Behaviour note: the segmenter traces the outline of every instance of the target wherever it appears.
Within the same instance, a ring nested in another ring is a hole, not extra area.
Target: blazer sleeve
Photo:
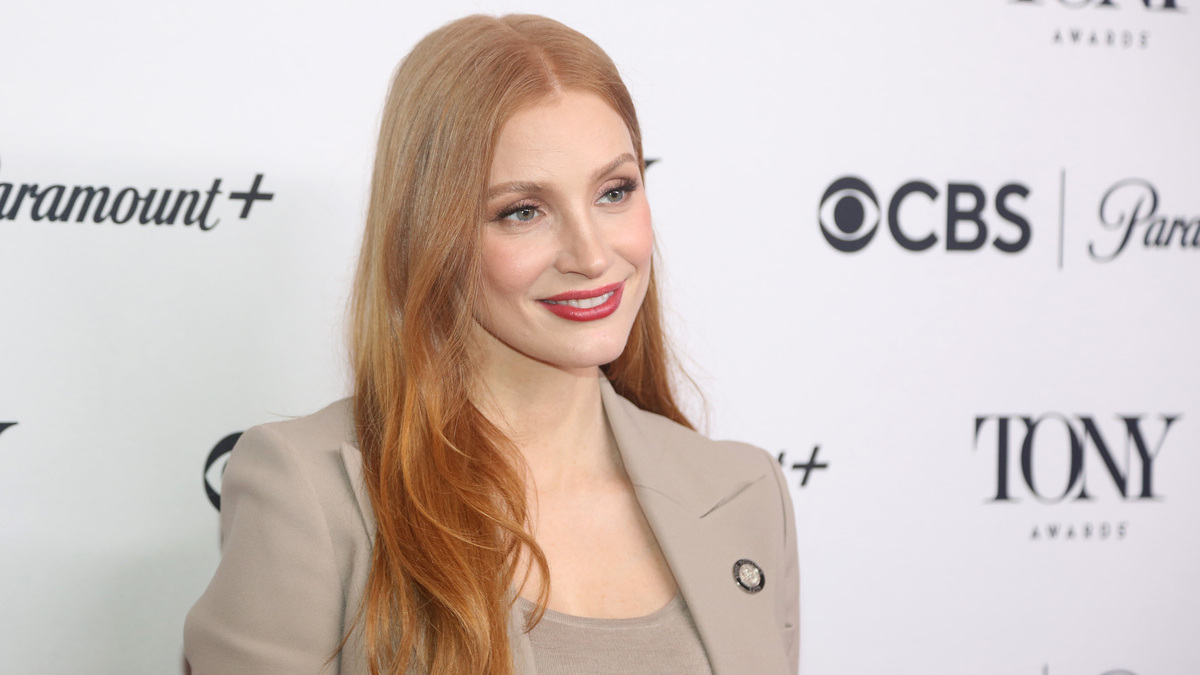
[[[794,509],[789,486],[777,461],[769,453],[765,453],[772,468],[782,503],[784,528],[781,577],[777,599],[777,610],[781,633],[789,661],[791,674],[799,671],[799,649],[800,645],[799,622],[799,576],[798,547]]]
[[[184,651],[193,675],[243,674],[252,675],[337,673],[340,662],[333,656],[341,641],[344,598],[325,515],[304,462],[279,432],[266,425],[247,430],[233,449],[222,480],[221,526],[222,558],[210,585],[188,614],[184,632]]]

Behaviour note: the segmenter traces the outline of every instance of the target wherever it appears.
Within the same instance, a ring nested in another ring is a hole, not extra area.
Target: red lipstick
[[[539,300],[549,311],[562,318],[574,321],[592,321],[604,318],[615,312],[620,304],[624,286],[622,281],[595,289],[567,292]],[[592,305],[596,300],[607,295],[601,303]]]

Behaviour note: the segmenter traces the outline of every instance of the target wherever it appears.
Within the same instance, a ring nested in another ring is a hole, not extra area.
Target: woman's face
[[[530,359],[564,369],[587,369],[608,363],[620,356],[647,288],[652,254],[651,218],[634,149],[625,123],[611,107],[595,94],[567,91],[517,113],[502,126],[491,167],[482,237],[482,295],[475,318],[491,337],[483,339],[489,356],[509,363]]]

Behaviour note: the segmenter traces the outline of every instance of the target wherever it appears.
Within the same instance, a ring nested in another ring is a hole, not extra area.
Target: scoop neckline
[[[604,626],[609,627],[630,627],[656,623],[671,615],[678,614],[683,605],[682,594],[678,589],[674,596],[662,607],[648,614],[634,617],[607,618],[582,616],[546,609],[543,618],[556,623],[584,627]],[[518,595],[517,602],[526,613],[536,609],[536,604]]]

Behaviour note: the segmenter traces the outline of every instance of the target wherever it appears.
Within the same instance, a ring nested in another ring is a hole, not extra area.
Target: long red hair
[[[538,16],[514,15],[501,17],[471,16],[453,22],[426,36],[400,64],[389,91],[376,155],[367,222],[353,294],[351,352],[355,381],[353,409],[368,491],[377,525],[371,571],[358,617],[371,673],[512,674],[508,621],[518,558],[524,549],[544,580],[549,580],[547,561],[528,530],[523,466],[511,442],[470,403],[474,370],[469,338],[479,287],[479,237],[494,146],[502,125],[516,111],[567,89],[593,92],[611,104],[627,125],[639,162],[643,165],[641,134],[631,98],[610,58],[588,38],[558,22]],[[603,369],[617,391],[639,406],[690,426],[674,400],[671,383],[672,365],[664,337],[654,273],[623,355]],[[544,582],[539,605],[545,605],[549,584]]]

